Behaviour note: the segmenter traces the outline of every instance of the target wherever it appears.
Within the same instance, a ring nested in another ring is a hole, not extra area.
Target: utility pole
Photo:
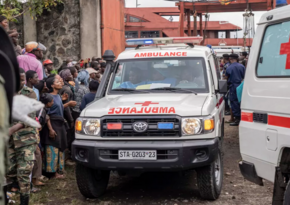
[[[142,4],[138,4],[138,0],[136,0],[136,8]]]
[[[238,45],[238,25],[237,27],[236,35],[237,41],[237,47]]]

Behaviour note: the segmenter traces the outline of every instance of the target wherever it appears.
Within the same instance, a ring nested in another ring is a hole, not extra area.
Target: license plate
[[[119,150],[118,154],[119,156],[119,160],[157,160],[157,154],[156,150],[123,150]]]

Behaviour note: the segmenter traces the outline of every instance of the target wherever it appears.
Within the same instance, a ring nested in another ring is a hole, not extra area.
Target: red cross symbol
[[[154,103],[151,101],[146,101],[143,103],[136,103],[134,104],[139,104],[143,106],[148,106],[152,104],[160,104],[158,103]]]
[[[290,39],[289,37],[289,42],[285,43],[282,43],[280,49],[280,55],[285,55],[285,54],[287,55],[286,60],[286,68],[284,69],[290,69]]]

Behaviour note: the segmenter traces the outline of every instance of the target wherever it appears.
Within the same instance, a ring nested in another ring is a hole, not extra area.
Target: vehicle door
[[[223,121],[224,113],[224,106],[223,97],[218,91],[218,84],[220,77],[220,73],[218,64],[217,59],[214,55],[210,55],[209,58],[209,63],[211,71],[211,73],[214,85],[214,93],[213,93],[215,101],[216,107],[215,118],[216,122],[216,126],[218,129],[218,131],[217,136],[221,136],[221,125]]]

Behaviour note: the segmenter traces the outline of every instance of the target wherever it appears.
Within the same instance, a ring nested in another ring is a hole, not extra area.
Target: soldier
[[[9,111],[7,108],[9,107],[7,102],[6,93],[4,85],[5,82],[0,73],[0,75],[0,123],[0,152],[1,150],[0,159],[0,186],[2,191],[2,186],[4,185],[3,180],[4,182],[4,178],[6,171],[7,166],[6,154],[2,153],[6,153],[6,149],[7,137],[9,125]],[[0,205],[4,205],[5,201],[5,196],[1,190],[0,192]]]
[[[21,122],[17,122],[13,127],[17,127],[17,132],[10,136],[9,143],[9,161],[10,163],[9,170],[6,178],[12,180],[14,189],[18,183],[20,194],[20,204],[23,205],[29,204],[29,198],[31,186],[30,180],[30,176],[32,172],[34,164],[35,156],[34,154],[36,150],[37,142],[37,132],[36,128],[29,126],[25,125]],[[19,93],[21,95],[23,95],[33,99],[37,99],[35,92],[29,87],[23,86]],[[30,118],[35,119],[37,114],[34,112],[28,115]],[[20,68],[21,79],[23,76],[24,70]]]
[[[25,84],[25,77],[23,72],[22,77],[20,81],[19,68],[14,50],[12,45],[7,34],[4,29],[0,27],[0,52],[0,63],[1,67],[6,69],[0,69],[0,135],[0,187],[3,187],[5,184],[4,178],[8,164],[6,159],[7,151],[6,147],[7,139],[10,135],[19,129],[22,128],[22,124],[19,124],[14,127],[9,128],[9,124],[12,118],[23,122],[27,125],[35,127],[40,127],[39,123],[36,120],[29,117],[28,114],[39,110],[43,107],[43,104],[35,100],[29,98],[22,95],[14,95],[20,89],[20,82],[22,86]],[[4,192],[0,191],[0,205],[7,203],[7,199],[5,196],[5,185]]]

